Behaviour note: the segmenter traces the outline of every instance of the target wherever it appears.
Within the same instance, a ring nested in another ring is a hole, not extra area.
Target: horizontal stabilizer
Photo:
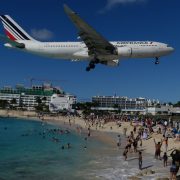
[[[0,41],[5,42],[3,43],[8,43],[12,46],[18,48],[25,48],[25,44],[23,43],[19,43],[15,41],[14,41],[9,38],[5,36],[0,34]]]

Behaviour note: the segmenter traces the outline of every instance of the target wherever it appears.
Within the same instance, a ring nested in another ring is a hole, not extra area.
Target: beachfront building
[[[93,109],[99,110],[110,111],[119,110],[124,113],[127,114],[144,114],[144,115],[148,113],[147,108],[150,107],[154,107],[161,104],[160,103],[159,100],[153,100],[140,97],[136,98],[132,98],[117,96],[93,96],[92,98],[92,102],[96,103],[97,105],[98,106]]]
[[[142,98],[143,97],[137,98],[132,98],[116,96],[93,96],[91,101],[98,105],[97,106],[92,108],[93,109],[103,111],[110,111],[119,110],[123,113],[128,114],[139,114],[148,115],[146,114],[153,115],[180,115],[180,107],[173,107],[173,105],[168,104],[164,103],[163,106],[158,100]]]
[[[178,107],[174,107],[171,105],[165,105],[167,106],[153,107],[148,107],[146,110],[146,114],[157,115],[180,115],[180,108]]]
[[[35,108],[38,104],[38,100],[40,100],[44,105],[49,106],[49,103],[52,95],[55,93],[63,94],[62,90],[60,88],[54,87],[50,84],[42,84],[44,85],[39,86],[41,85],[35,86],[35,85],[30,88],[26,88],[22,85],[16,85],[15,89],[9,86],[6,86],[1,89],[0,90],[0,100],[5,100],[16,108],[22,108],[28,110],[35,110]]]
[[[99,107],[110,108],[114,108],[125,109],[144,109],[151,106],[159,103],[159,101],[157,100],[152,100],[140,97],[136,98],[132,98],[117,96],[93,96],[92,98],[92,102],[97,103]]]
[[[50,103],[49,104],[49,108],[50,112],[54,113],[62,111],[65,111],[63,110],[71,112],[73,111],[73,106],[76,102],[76,96],[68,94],[53,94],[51,97]]]

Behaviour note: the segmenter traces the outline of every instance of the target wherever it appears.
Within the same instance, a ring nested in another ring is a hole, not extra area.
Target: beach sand
[[[54,123],[66,125],[68,128],[69,126],[69,118],[72,125],[73,126],[69,128],[77,128],[75,127],[80,126],[82,127],[84,132],[87,132],[87,127],[85,126],[85,122],[83,118],[70,116],[72,117],[61,116],[55,117],[47,116],[41,117],[39,118],[36,113],[32,112],[22,111],[14,111],[0,110],[0,116],[5,117],[13,117],[30,119],[46,121],[50,123]],[[100,140],[105,142],[109,144],[113,147],[116,148],[116,140],[117,134],[119,134],[123,135],[123,129],[127,127],[127,133],[125,134],[129,135],[132,130],[133,132],[133,126],[129,123],[131,122],[122,122],[120,127],[119,128],[115,122],[109,122],[104,125],[103,128],[99,128],[91,127],[92,135],[96,137]],[[152,167],[148,167],[141,171],[131,178],[129,179],[145,179],[145,177],[151,174],[158,173],[156,174],[161,174],[159,178],[158,175],[156,179],[160,178],[166,178],[166,180],[169,176],[169,172],[170,166],[168,166],[164,168],[163,166],[163,162],[158,160],[159,162],[152,161]],[[162,134],[159,134],[153,133],[148,140],[143,140],[143,141],[141,149],[142,149],[145,156],[149,156],[154,157],[155,147],[153,138],[154,140],[155,138],[156,142],[160,141],[163,137]],[[168,152],[167,150],[168,157],[172,151],[172,150],[176,149],[180,149],[180,142],[178,142],[171,138],[169,138],[168,143]],[[169,160],[168,164],[170,165],[171,159],[170,157]],[[165,175],[162,177],[162,173]],[[100,134],[97,132],[101,132]],[[163,154],[162,152],[161,157]],[[163,151],[163,146],[162,149]],[[142,157],[145,158],[147,157]]]

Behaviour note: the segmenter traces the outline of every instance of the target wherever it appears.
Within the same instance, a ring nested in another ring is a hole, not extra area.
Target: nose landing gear
[[[155,65],[160,64],[159,59],[157,56],[155,59],[155,64],[157,64]]]

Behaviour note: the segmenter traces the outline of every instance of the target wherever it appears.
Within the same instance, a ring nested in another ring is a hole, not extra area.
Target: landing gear
[[[155,63],[156,65],[160,63],[159,60],[158,56],[157,58],[156,56]]]
[[[90,63],[89,66],[92,70],[93,69],[95,68],[95,64],[94,63]]]
[[[87,68],[86,66],[86,71],[88,71],[89,72],[91,68],[88,66]]]
[[[88,67],[86,67],[86,71],[90,71],[90,70],[95,68],[95,64],[94,63],[90,63]]]
[[[90,71],[90,70],[95,68],[95,64],[99,63],[99,61],[97,60],[93,61],[90,62],[88,67],[86,67],[86,71]]]

